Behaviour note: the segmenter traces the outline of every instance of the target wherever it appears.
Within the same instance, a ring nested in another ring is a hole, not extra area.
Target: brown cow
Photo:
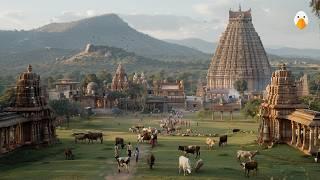
[[[71,149],[70,148],[66,148],[64,151],[66,161],[67,160],[73,160],[74,158],[74,156]]]
[[[87,135],[87,139],[90,141],[88,143],[92,142],[93,144],[93,140],[97,141],[99,138],[101,145],[103,142],[103,134],[101,133],[95,133],[89,132]]]

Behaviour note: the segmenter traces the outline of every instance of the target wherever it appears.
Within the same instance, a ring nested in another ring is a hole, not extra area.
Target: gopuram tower
[[[247,11],[242,11],[240,7],[238,12],[229,11],[229,22],[225,31],[222,35],[215,53],[213,57],[207,73],[207,90],[209,94],[210,91],[223,90],[227,90],[234,89],[234,82],[238,80],[245,80],[247,83],[249,92],[256,91],[261,91],[265,90],[267,84],[269,83],[271,75],[271,68],[264,48],[259,36],[252,23],[251,9]]]

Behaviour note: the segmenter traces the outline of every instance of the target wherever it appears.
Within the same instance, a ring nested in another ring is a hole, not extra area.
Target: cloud
[[[13,10],[9,10],[0,13],[0,17],[1,27],[5,29],[21,29],[24,25],[24,21],[26,18],[27,17],[25,13],[21,11]]]
[[[270,8],[263,8],[262,10],[266,13],[270,13]]]
[[[193,6],[193,10],[197,13],[204,15],[209,15],[220,14],[216,12],[221,12],[221,9],[225,9],[227,7],[231,7],[235,4],[230,0],[215,0],[209,3],[204,3],[196,4]]]
[[[57,16],[50,19],[50,22],[66,22],[79,20],[85,18],[96,16],[102,14],[94,10],[88,10],[84,12],[66,11],[62,12],[61,14]]]
[[[200,20],[188,17],[183,16],[167,15],[143,15],[120,15],[130,26],[142,32],[161,39],[178,39],[195,37],[199,37],[208,38],[208,33],[210,36],[210,38],[213,38],[212,34],[217,31],[221,32],[225,26],[225,22],[219,19],[204,20]]]

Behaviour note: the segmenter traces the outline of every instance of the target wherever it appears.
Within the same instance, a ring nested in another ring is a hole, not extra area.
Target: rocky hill
[[[139,32],[132,28],[118,16],[114,14],[105,15],[94,17],[72,22],[64,23],[52,23],[36,29],[28,31],[0,31],[0,53],[9,52],[13,53],[17,52],[26,51],[48,47],[66,49],[80,49],[85,45],[89,43],[121,48],[129,52],[133,52],[139,55],[155,59],[174,61],[174,60],[189,61],[197,59],[206,59],[210,58],[207,54],[191,48],[159,40]]]

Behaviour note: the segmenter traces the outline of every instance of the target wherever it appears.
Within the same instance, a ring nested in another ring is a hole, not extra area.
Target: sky
[[[311,13],[311,9],[308,5],[310,0],[86,0],[88,1],[78,0],[0,0],[0,29],[6,30],[21,29],[33,29],[52,22],[66,22],[108,13],[112,13],[119,14],[129,25],[142,32],[160,39],[173,39],[198,38],[212,42],[218,42],[222,32],[224,31],[228,22],[228,13],[229,9],[238,10],[240,3],[243,11],[252,8],[253,23],[263,43],[267,47],[275,47],[313,48],[320,49],[320,19],[318,19]],[[305,11],[309,18],[309,26],[304,30],[298,30],[293,23],[294,15],[300,10]]]

